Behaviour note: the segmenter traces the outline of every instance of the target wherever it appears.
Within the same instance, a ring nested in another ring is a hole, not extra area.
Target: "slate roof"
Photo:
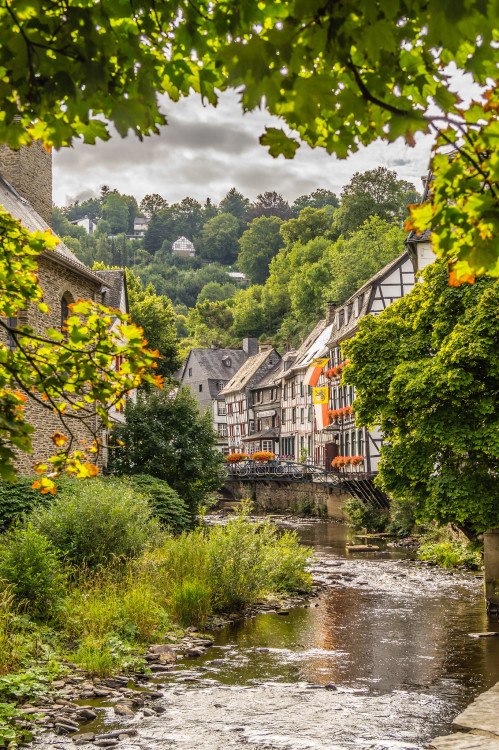
[[[45,231],[52,231],[49,226],[35,210],[28,201],[23,198],[0,174],[0,205],[14,218],[20,221],[21,223],[28,231],[33,232],[38,230]],[[47,256],[59,256],[78,270],[87,276],[91,276],[97,282],[101,281],[96,274],[86,267],[61,240],[54,250],[49,250],[45,251]]]
[[[301,369],[308,368],[311,361],[325,353],[330,354],[327,350],[327,345],[334,323],[326,324],[326,319],[322,319],[316,326],[298,349],[297,356],[293,365],[288,372],[292,374]]]
[[[256,440],[268,438],[279,438],[279,430],[276,428],[268,428],[242,438],[242,442],[250,442]]]
[[[106,301],[106,305],[113,308],[120,309],[123,289],[125,293],[125,308],[123,312],[129,312],[127,285],[126,280],[126,274],[124,269],[111,269],[107,270],[98,270],[94,272],[103,280],[108,291]]]
[[[247,354],[241,349],[222,349],[192,348],[182,369],[181,378],[185,374],[190,358],[194,357],[202,371],[202,373],[206,379],[221,380],[228,381],[234,376],[247,359]],[[222,361],[228,357],[231,361],[230,368]]]
[[[266,349],[247,359],[247,360],[225,387],[221,393],[225,397],[229,392],[239,391],[245,388],[258,370],[271,355],[276,358],[276,366],[280,361],[280,355],[273,349]],[[264,380],[268,376],[264,375],[260,380]]]

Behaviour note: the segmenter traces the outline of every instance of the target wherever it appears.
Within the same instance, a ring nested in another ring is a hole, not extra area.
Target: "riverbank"
[[[430,743],[430,748],[437,750],[499,750],[499,681],[492,688],[478,696],[465,710],[454,719],[453,724],[458,731],[453,734],[437,737]]]
[[[212,644],[199,656],[189,657],[178,651],[176,661],[165,670],[112,689],[106,697],[72,700],[78,706],[91,704],[98,718],[80,726],[77,732],[59,735],[48,727],[35,742],[37,750],[72,750],[79,742],[102,748],[101,742],[115,742],[125,749],[168,750],[185,746],[192,750],[243,750],[249,746],[282,750],[328,750],[368,748],[375,750],[413,750],[427,746],[432,738],[452,731],[452,718],[477,694],[499,679],[499,638],[471,638],[469,634],[494,628],[486,619],[479,579],[472,574],[442,571],[410,560],[408,552],[385,547],[374,553],[344,553],[351,532],[343,525],[319,521],[309,523],[304,519],[293,522],[304,544],[314,549],[315,557],[311,572],[320,589],[312,602],[300,601],[284,615],[262,609],[246,619],[239,618],[211,632]],[[163,695],[147,699],[143,707],[132,702],[139,696],[124,693],[122,689]],[[117,715],[114,707],[126,700],[132,701],[131,714]],[[79,736],[94,733],[93,742]],[[99,689],[107,688],[102,681],[93,683]],[[196,638],[198,634],[184,633],[183,637]]]

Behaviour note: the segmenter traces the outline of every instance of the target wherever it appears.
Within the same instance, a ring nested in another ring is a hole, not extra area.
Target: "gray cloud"
[[[432,140],[430,136],[418,136],[415,148],[409,148],[401,139],[389,145],[376,142],[343,160],[339,160],[323,151],[301,146],[293,160],[273,159],[257,141],[266,126],[282,126],[278,121],[261,111],[242,115],[235,92],[222,94],[218,108],[204,107],[196,97],[175,103],[162,102],[170,125],[161,129],[160,135],[147,138],[141,143],[133,136],[123,139],[117,136],[93,146],[76,143],[73,148],[62,149],[54,155],[54,201],[60,205],[85,194],[98,194],[103,183],[140,199],[147,193],[157,192],[173,203],[188,195],[202,201],[208,196],[219,202],[233,185],[252,199],[265,190],[278,190],[290,201],[319,187],[323,187],[339,193],[356,171],[363,171],[382,165],[395,170],[399,177],[413,182],[420,188],[420,176],[426,171]]]

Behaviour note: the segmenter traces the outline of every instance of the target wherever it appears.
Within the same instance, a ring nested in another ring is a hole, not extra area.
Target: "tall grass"
[[[15,610],[13,605],[14,597],[9,588],[5,588],[0,594],[0,677],[14,670],[19,663],[20,655],[18,646],[16,629],[13,625],[13,619],[15,615]]]

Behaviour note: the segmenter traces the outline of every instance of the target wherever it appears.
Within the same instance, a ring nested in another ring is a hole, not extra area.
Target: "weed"
[[[447,541],[432,543],[428,542],[423,544],[418,551],[418,555],[421,560],[428,560],[446,568],[461,567],[463,566],[471,570],[477,570],[481,568],[482,564],[482,555],[480,551],[472,548],[470,544],[459,541]]]
[[[353,527],[356,531],[361,531],[365,529],[370,533],[377,533],[385,530],[389,521],[387,513],[373,506],[365,504],[358,498],[352,497],[345,502],[343,509],[347,515],[349,520],[349,525]]]
[[[206,584],[196,580],[185,580],[175,584],[172,589],[170,595],[170,609],[172,617],[182,626],[193,625],[199,628],[203,629],[207,615],[211,612],[211,593]]]

